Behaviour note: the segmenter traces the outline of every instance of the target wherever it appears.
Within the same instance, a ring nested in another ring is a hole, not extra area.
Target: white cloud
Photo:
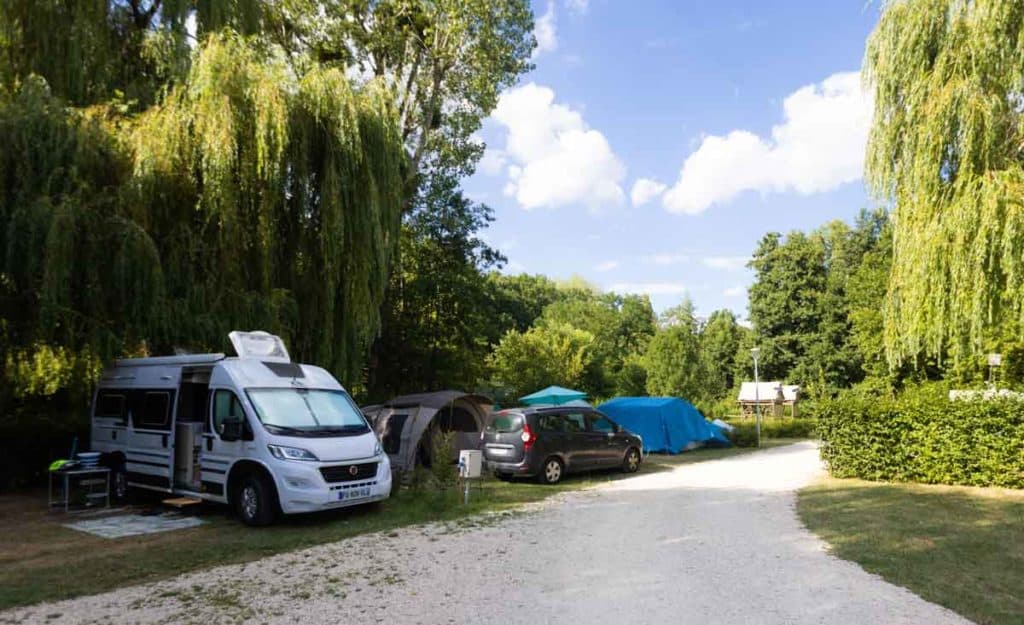
[[[728,202],[747,190],[765,193],[794,192],[805,195],[831,190],[861,177],[866,140],[871,117],[871,97],[862,91],[858,71],[832,74],[820,84],[806,86],[789,95],[784,102],[784,120],[772,128],[769,140],[745,130],[734,130],[723,136],[705,136],[698,149],[688,156],[682,167],[678,181],[663,197],[663,204],[670,212],[698,214],[714,204]]]
[[[654,295],[678,295],[686,292],[686,287],[682,284],[678,283],[660,282],[654,282],[650,283],[621,283],[613,284],[608,287],[609,291],[622,294],[626,293]]]
[[[724,297],[738,297],[743,296],[746,292],[746,288],[740,284],[736,286],[727,288],[723,292]]]
[[[620,263],[614,260],[611,260],[600,263],[595,267],[596,271],[601,272],[605,272],[610,271],[619,267]]]
[[[634,207],[642,206],[663,193],[667,189],[667,185],[652,179],[644,178],[640,178],[635,181],[630,194],[631,202]]]
[[[534,50],[533,55],[535,57],[547,52],[551,52],[557,50],[558,46],[555,17],[555,6],[553,0],[549,0],[547,10],[542,16],[535,21],[534,32],[534,36],[537,42],[537,46]]]
[[[744,256],[709,256],[701,259],[702,264],[711,268],[735,271],[745,268],[751,258]]]
[[[488,148],[485,151],[479,163],[480,170],[485,174],[491,176],[496,176],[500,174],[507,164],[507,161],[503,150],[497,149],[492,149]]]
[[[589,6],[589,0],[565,0],[565,6],[570,12],[581,15],[587,13]]]
[[[667,266],[689,262],[690,258],[687,254],[667,253],[661,254],[649,255],[642,257],[642,261],[646,264],[651,264],[661,266]]]
[[[582,203],[592,208],[622,204],[625,197],[621,184],[625,176],[625,167],[613,152],[603,134],[588,127],[580,113],[564,105],[555,103],[555,92],[549,88],[530,83],[502,94],[491,118],[507,130],[506,144],[502,151],[509,164],[506,169],[508,181],[505,187],[505,194],[514,197],[522,208],[553,207],[573,203]]]

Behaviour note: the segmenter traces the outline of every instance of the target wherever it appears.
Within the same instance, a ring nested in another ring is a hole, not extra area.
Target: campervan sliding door
[[[173,413],[175,405],[178,371],[167,372],[149,371],[144,368],[137,375],[130,402],[126,457],[127,482],[133,486],[170,492],[172,486],[173,466]]]

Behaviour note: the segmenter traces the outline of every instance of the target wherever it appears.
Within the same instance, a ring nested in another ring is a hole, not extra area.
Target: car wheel
[[[276,510],[275,493],[273,487],[265,477],[260,475],[249,475],[244,478],[236,493],[235,500],[235,508],[242,522],[251,526],[265,526],[270,524],[274,521]]]
[[[539,479],[542,483],[551,485],[560,482],[564,474],[564,466],[561,460],[556,457],[550,457],[544,461],[539,475]]]
[[[623,472],[628,473],[634,473],[638,471],[641,461],[641,456],[639,451],[635,447],[631,447],[627,451],[625,455],[622,467]]]

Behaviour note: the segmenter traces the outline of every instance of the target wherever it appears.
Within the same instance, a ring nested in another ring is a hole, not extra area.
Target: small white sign
[[[460,450],[459,465],[460,477],[474,479],[481,477],[482,459],[482,453],[478,450]]]

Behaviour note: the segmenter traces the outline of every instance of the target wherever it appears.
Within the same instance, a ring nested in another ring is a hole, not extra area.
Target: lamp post
[[[758,357],[760,352],[759,348],[755,347],[750,350],[753,358],[754,366],[755,388],[755,410],[756,418],[757,446],[759,449],[761,446],[761,418],[759,400],[759,385],[758,362]]]

